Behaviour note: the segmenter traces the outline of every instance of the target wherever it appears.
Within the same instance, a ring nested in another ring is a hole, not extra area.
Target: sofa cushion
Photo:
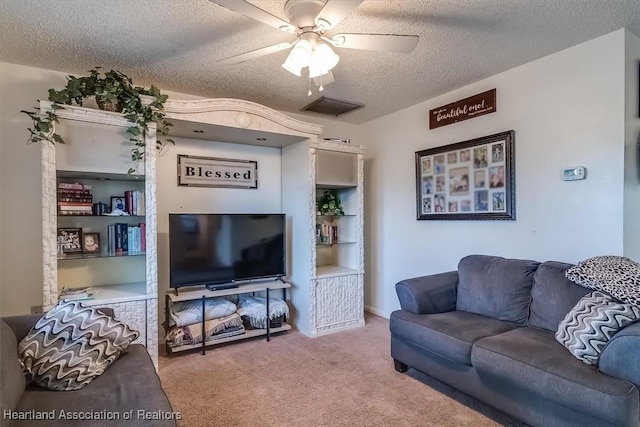
[[[80,302],[60,302],[40,319],[18,346],[18,353],[25,372],[37,385],[54,390],[77,390],[83,388],[107,369],[132,342],[139,337],[139,332],[132,330],[125,324],[101,313],[96,309],[83,306]]]
[[[619,256],[598,256],[582,261],[566,272],[567,278],[584,287],[590,289],[604,292],[623,302],[636,305],[640,307],[640,264],[628,258]]]
[[[534,275],[529,319],[527,325],[548,330],[556,333],[560,322],[575,305],[579,299],[590,291],[574,283],[565,277],[565,272],[574,265],[558,262],[548,261],[541,264],[537,269]]]
[[[177,414],[173,413],[168,400],[162,388],[153,364],[145,348],[139,344],[132,344],[109,369],[81,390],[63,392],[47,390],[34,385],[28,387],[18,405],[16,410],[21,411],[33,410],[41,413],[55,411],[57,422],[31,420],[29,427],[49,426],[53,425],[66,426],[71,425],[70,421],[58,418],[61,409],[70,414],[120,414],[120,423],[124,426],[175,426]],[[99,419],[75,422],[83,427],[94,426],[118,425],[115,423]],[[123,413],[133,411],[132,420],[122,420]],[[166,419],[144,419],[145,414],[154,415],[160,415]]]
[[[513,259],[507,259],[499,257],[479,255],[472,255],[464,258],[459,262],[458,269],[459,282],[458,280],[456,309],[506,321],[515,322],[519,325],[525,325],[529,314],[529,307],[534,273],[540,263],[536,261]]]
[[[25,388],[26,384],[25,378],[18,358],[16,336],[10,327],[0,318],[0,372],[2,378],[0,382],[0,418],[5,411],[9,411],[14,410]]]
[[[601,352],[613,336],[624,327],[640,319],[640,308],[633,305],[618,302],[609,296],[597,291],[593,291],[581,298],[573,308],[560,323],[555,336],[556,340],[565,347],[579,360],[587,364],[597,366]]]
[[[458,311],[424,315],[415,314],[405,310],[399,310],[392,313],[390,319],[390,329],[393,334],[407,342],[455,362],[464,364],[471,365],[471,351],[473,343],[481,338],[501,333],[516,328],[514,324],[466,312]]]
[[[627,425],[629,419],[638,419],[638,389],[630,383],[598,372],[597,368],[580,362],[555,340],[553,333],[539,329],[526,327],[513,330],[477,341],[473,348],[471,360],[479,375],[489,374],[514,383],[567,407],[601,418],[615,425]]]

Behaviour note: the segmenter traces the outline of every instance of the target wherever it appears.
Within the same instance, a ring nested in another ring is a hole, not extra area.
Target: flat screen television
[[[169,214],[170,287],[177,288],[185,286],[204,285],[213,289],[227,287],[237,282],[261,278],[284,276],[286,272],[285,237],[285,214]]]

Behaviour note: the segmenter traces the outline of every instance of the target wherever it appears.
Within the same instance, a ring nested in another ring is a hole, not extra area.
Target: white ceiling
[[[363,109],[340,116],[338,120],[353,123],[362,123],[431,98],[484,78],[623,27],[640,36],[640,0],[366,0],[332,32],[411,34],[420,36],[419,46],[409,55],[335,48],[341,60],[334,71],[336,82],[326,86],[324,92],[307,97],[308,81],[281,69],[288,50],[236,65],[220,65],[217,60],[292,39],[290,35],[204,0],[0,0],[0,61],[27,65],[81,75],[94,66],[121,70],[139,85],[154,84],[162,89],[207,97],[226,97],[250,100],[279,110],[296,112],[322,94],[366,105]],[[285,20],[283,0],[250,0],[256,5]]]

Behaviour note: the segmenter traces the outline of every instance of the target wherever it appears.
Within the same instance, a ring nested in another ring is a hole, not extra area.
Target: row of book
[[[132,254],[145,252],[146,248],[146,223],[140,223],[137,225],[133,225],[122,223],[107,225],[107,252],[110,254],[116,254],[125,253]]]
[[[58,215],[93,215],[93,198],[91,185],[76,183],[66,183],[62,182],[57,184],[57,199]]]
[[[337,225],[320,224],[316,224],[316,243],[321,244],[333,244],[338,242],[338,229]]]
[[[124,192],[125,200],[125,211],[130,215],[145,216],[145,200],[143,191],[129,190]]]

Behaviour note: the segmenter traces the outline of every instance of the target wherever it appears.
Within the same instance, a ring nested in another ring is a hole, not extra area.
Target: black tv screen
[[[169,214],[170,280],[170,287],[175,288],[194,285],[214,285],[259,278],[284,276],[286,272],[285,245],[285,214]]]

